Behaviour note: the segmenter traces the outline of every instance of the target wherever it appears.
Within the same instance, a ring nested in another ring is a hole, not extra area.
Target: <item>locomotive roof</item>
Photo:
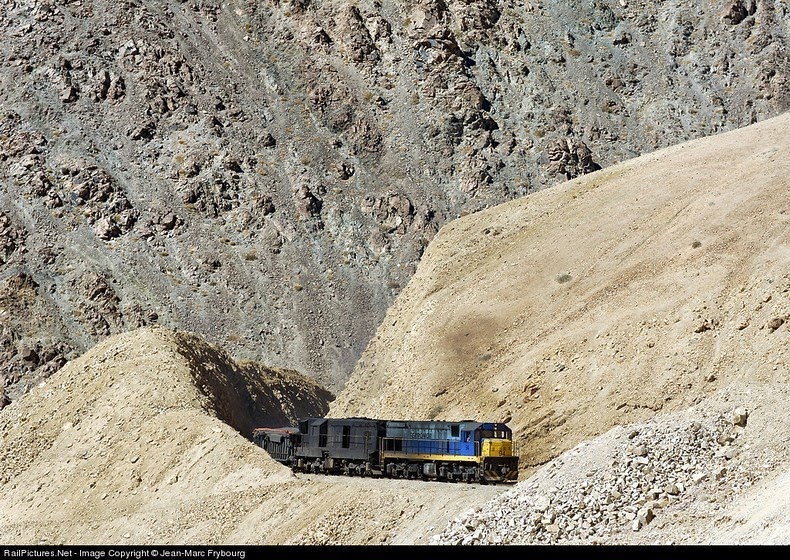
[[[310,417],[304,418],[300,421],[321,422],[329,420],[336,421],[356,421],[379,422],[387,422],[393,424],[401,424],[415,427],[418,426],[428,426],[437,427],[455,425],[459,425],[464,431],[473,431],[479,429],[499,429],[510,430],[506,423],[498,422],[481,422],[474,420],[448,421],[444,420],[388,420],[378,419],[360,416],[354,417]]]

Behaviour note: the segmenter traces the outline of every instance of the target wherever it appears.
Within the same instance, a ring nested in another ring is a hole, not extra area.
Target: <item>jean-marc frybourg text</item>
[[[247,554],[245,550],[198,549],[181,548],[177,549],[159,548],[146,548],[142,549],[130,548],[121,548],[83,549],[71,547],[62,549],[54,548],[47,549],[31,548],[2,549],[2,558],[16,558],[20,559],[33,558],[70,558],[76,560],[105,560],[109,559],[126,560],[155,559],[188,558],[199,558],[209,560],[245,560]]]

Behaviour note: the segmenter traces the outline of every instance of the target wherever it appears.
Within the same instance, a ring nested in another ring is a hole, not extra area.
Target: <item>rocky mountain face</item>
[[[663,2],[647,0],[322,1],[168,0],[0,0],[0,345],[0,407],[107,336],[154,323],[193,331],[241,358],[299,370],[338,393],[392,301],[413,274],[425,247],[446,222],[657,148],[754,123],[788,109],[787,5],[766,0]]]

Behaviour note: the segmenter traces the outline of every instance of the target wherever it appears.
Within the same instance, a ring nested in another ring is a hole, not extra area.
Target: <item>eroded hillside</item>
[[[585,440],[618,425],[691,406],[701,398],[733,382],[778,383],[790,382],[788,324],[790,317],[790,213],[788,193],[790,170],[790,113],[749,127],[658,151],[455,221],[442,229],[427,250],[412,281],[393,304],[343,392],[331,405],[330,414],[449,419],[484,418],[508,421],[520,442],[524,467],[536,467]]]

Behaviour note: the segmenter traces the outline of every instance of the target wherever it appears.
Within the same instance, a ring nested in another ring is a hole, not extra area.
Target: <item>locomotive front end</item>
[[[479,425],[478,434],[480,441],[480,475],[483,480],[490,483],[509,482],[516,482],[518,478],[518,456],[514,454],[514,447],[512,439],[512,432],[505,424],[497,423]]]

